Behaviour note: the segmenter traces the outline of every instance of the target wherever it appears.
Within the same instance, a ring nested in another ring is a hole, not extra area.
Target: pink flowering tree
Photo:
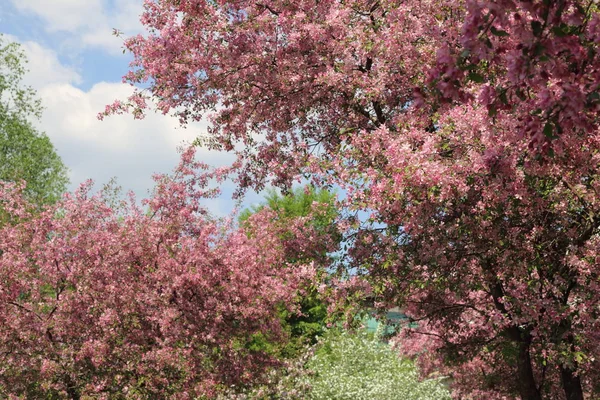
[[[600,105],[600,13],[592,0],[471,0],[448,2],[435,0],[261,1],[146,0],[142,21],[149,33],[125,40],[135,59],[126,81],[145,85],[129,99],[107,107],[107,113],[130,111],[141,118],[150,98],[161,112],[177,114],[182,123],[209,117],[211,129],[198,143],[235,153],[239,188],[261,188],[268,182],[284,187],[303,176],[317,183],[341,186],[348,195],[343,206],[348,217],[340,222],[352,247],[344,260],[370,282],[373,296],[383,305],[400,305],[417,324],[401,332],[400,349],[419,358],[426,370],[450,374],[455,396],[462,398],[580,399],[599,396],[599,245],[600,207],[598,173],[600,146],[598,113]],[[368,218],[356,218],[360,211],[368,213]]]
[[[88,196],[89,185],[83,185],[79,191],[40,213],[31,214],[22,196],[22,187],[9,184],[0,186],[0,204],[12,220],[0,229],[0,396],[14,398],[200,398],[212,398],[220,389],[234,385],[242,387],[261,380],[265,370],[277,364],[277,360],[252,344],[260,337],[275,343],[287,340],[278,314],[284,308],[294,313],[305,283],[311,281],[316,267],[310,263],[287,265],[290,246],[297,252],[310,253],[308,236],[316,234],[303,222],[287,221],[285,232],[294,232],[294,243],[287,243],[280,228],[271,224],[273,216],[267,211],[256,213],[246,221],[247,230],[236,229],[232,222],[212,220],[197,201],[215,193],[206,187],[209,179],[218,178],[221,171],[205,173],[202,165],[193,160],[193,150],[187,150],[174,176],[158,176],[155,193],[142,210],[132,201],[112,208],[102,195]]]

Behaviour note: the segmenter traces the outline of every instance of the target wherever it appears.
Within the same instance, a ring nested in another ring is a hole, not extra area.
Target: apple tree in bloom
[[[24,200],[22,186],[5,183],[0,188],[0,205],[11,218],[0,230],[0,396],[4,398],[213,398],[220,389],[234,385],[242,387],[261,381],[264,372],[279,361],[253,345],[258,336],[276,344],[287,340],[279,315],[282,309],[294,312],[306,283],[311,281],[317,266],[309,264],[289,266],[286,262],[289,251],[311,253],[307,236],[316,234],[291,218],[287,221],[286,232],[294,232],[295,244],[284,240],[279,228],[269,223],[274,218],[267,210],[255,214],[246,221],[246,230],[237,229],[232,222],[211,219],[197,202],[216,193],[207,187],[208,181],[223,172],[206,173],[202,165],[193,160],[193,150],[187,150],[174,176],[158,176],[154,196],[145,202],[145,209],[138,208],[134,200],[113,205],[101,195],[88,195],[89,185],[40,212]]]
[[[400,351],[416,356],[425,372],[435,370],[451,376],[453,394],[458,398],[580,399],[600,396],[599,271],[600,184],[598,180],[600,141],[598,114],[600,103],[600,12],[592,0],[444,0],[258,1],[146,0],[142,21],[149,31],[124,42],[135,58],[125,80],[143,86],[131,97],[108,106],[104,114],[128,112],[142,118],[150,99],[161,112],[177,114],[182,124],[208,117],[212,128],[198,142],[212,148],[235,152],[238,187],[260,189],[268,182],[285,188],[304,176],[318,185],[335,185],[345,190],[345,218],[339,222],[351,247],[344,262],[371,283],[372,295],[382,307],[399,304],[414,322],[397,338]]]

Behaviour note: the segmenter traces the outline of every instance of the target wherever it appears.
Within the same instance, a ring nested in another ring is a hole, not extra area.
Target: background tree
[[[293,247],[287,258],[288,263],[301,265],[311,262],[317,261],[317,265],[326,266],[331,264],[332,253],[337,250],[341,236],[337,229],[335,222],[339,214],[336,208],[336,194],[323,189],[318,190],[310,186],[298,188],[285,195],[279,195],[275,190],[271,190],[267,195],[264,203],[245,210],[241,213],[239,219],[242,226],[247,222],[250,216],[263,210],[268,209],[273,211],[273,223],[281,225],[283,238],[289,241],[293,239],[293,231],[286,231],[286,226],[292,226],[294,221],[301,219],[307,225],[307,229],[316,231],[322,239],[322,243],[314,248],[319,254],[298,254],[299,247]],[[299,300],[300,313],[287,311],[284,306],[281,311],[281,318],[285,321],[284,326],[291,338],[280,351],[283,356],[288,358],[297,356],[305,349],[306,345],[315,344],[318,336],[324,333],[329,322],[329,315],[327,311],[327,302],[322,299],[323,293],[319,293],[319,286],[326,284],[329,280],[327,269],[323,268],[317,273],[314,281],[307,286],[304,293]]]
[[[38,132],[31,122],[33,118],[40,118],[42,111],[41,101],[36,98],[36,93],[31,87],[23,86],[22,81],[25,71],[26,57],[17,43],[7,43],[0,35],[0,180],[15,182],[22,180],[27,182],[25,193],[34,203],[43,204],[55,202],[66,189],[68,182],[67,171],[49,139],[45,134]]]
[[[131,38],[125,43],[134,55],[133,70],[125,77],[132,83],[151,82],[126,101],[107,106],[107,113],[129,110],[142,115],[146,96],[155,99],[161,112],[175,111],[183,123],[210,115],[212,123],[208,146],[236,152],[239,187],[262,188],[267,181],[286,188],[299,177],[311,177],[315,183],[338,185],[346,191],[346,218],[340,225],[353,245],[345,262],[367,277],[381,306],[400,305],[419,327],[404,331],[403,351],[418,355],[427,372],[436,367],[451,373],[454,395],[468,398],[579,399],[600,394],[600,376],[598,263],[600,212],[599,153],[600,15],[593,1],[504,0],[426,1],[229,1],[147,0],[143,21],[150,33]],[[371,216],[365,222],[356,217],[361,210]]]

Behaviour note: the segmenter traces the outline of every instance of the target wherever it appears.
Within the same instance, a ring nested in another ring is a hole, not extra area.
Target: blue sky
[[[192,140],[206,129],[206,124],[198,123],[182,129],[175,118],[152,113],[143,121],[135,120],[130,116],[113,116],[102,121],[97,121],[96,114],[115,99],[123,99],[132,91],[131,87],[121,82],[121,78],[127,71],[130,55],[122,53],[122,40],[112,35],[113,28],[119,29],[127,36],[144,32],[139,21],[143,0],[2,0],[0,11],[0,32],[4,34],[5,40],[20,42],[29,60],[26,82],[37,90],[46,109],[39,126],[51,139],[64,162],[70,170],[71,190],[87,179],[92,178],[99,186],[115,177],[124,190],[133,190],[139,198],[145,197],[153,185],[151,177],[153,173],[171,171],[178,161],[177,147]],[[233,184],[226,184],[222,198],[208,201],[207,205],[216,215],[226,215],[234,206],[229,197]],[[229,155],[200,150],[197,157],[210,165],[223,165],[233,160]],[[257,202],[261,197],[251,193],[245,203]]]

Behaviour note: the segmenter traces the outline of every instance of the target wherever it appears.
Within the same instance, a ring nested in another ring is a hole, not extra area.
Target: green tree
[[[241,212],[239,219],[242,227],[253,214],[267,208],[275,212],[276,219],[284,225],[295,218],[306,218],[306,224],[316,231],[318,235],[331,239],[335,245],[339,245],[341,237],[334,222],[338,215],[335,205],[336,194],[324,189],[319,190],[310,186],[303,188],[298,188],[285,195],[281,195],[274,190],[270,191],[265,198],[265,202]],[[327,280],[327,271],[322,270],[320,274],[320,279],[307,289],[300,302],[300,308],[301,314],[292,313],[282,308],[281,315],[290,336],[290,342],[282,349],[276,349],[285,357],[295,357],[308,344],[315,344],[318,336],[322,335],[326,329],[328,316],[327,306],[322,300],[316,287]],[[289,252],[287,261],[296,264],[306,263],[315,260],[319,260],[318,264],[327,265],[324,260],[332,256],[327,250],[327,245],[316,249],[315,253],[308,254],[294,251]],[[294,232],[284,231],[283,235],[292,236]],[[264,342],[258,342],[262,346],[269,346]]]
[[[277,212],[278,216],[285,219],[304,217],[310,215],[314,217],[310,223],[322,231],[331,230],[338,213],[335,207],[335,193],[324,189],[316,189],[312,186],[308,186],[303,188],[298,188],[285,195],[280,195],[277,191],[273,190],[269,191],[265,197],[265,201],[258,205],[242,211],[239,218],[242,223],[248,219],[253,214],[267,207]],[[320,214],[316,215],[312,214],[315,203],[325,206]]]
[[[18,43],[6,43],[4,38],[0,35],[0,181],[6,181],[17,182],[23,179],[27,184],[25,191],[26,197],[36,204],[40,205],[55,202],[65,190],[68,183],[67,169],[56,152],[53,145],[47,135],[37,131],[30,120],[40,117],[42,112],[41,101],[37,97],[34,89],[22,83],[27,61]]]

